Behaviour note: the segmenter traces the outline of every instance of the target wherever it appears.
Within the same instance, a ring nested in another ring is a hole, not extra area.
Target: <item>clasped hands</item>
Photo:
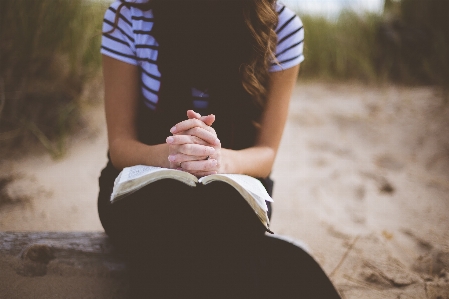
[[[219,173],[223,173],[221,159],[221,144],[214,129],[211,126],[215,120],[215,115],[202,116],[192,110],[188,110],[187,115],[188,119],[181,122],[172,127],[170,132],[174,135],[167,137],[166,141],[169,146],[169,154],[168,159],[170,163],[170,168],[186,171],[198,177]]]

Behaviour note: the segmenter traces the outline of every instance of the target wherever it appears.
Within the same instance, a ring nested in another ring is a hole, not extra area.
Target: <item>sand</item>
[[[449,298],[449,103],[444,102],[437,89],[420,87],[412,88],[393,86],[374,87],[357,84],[335,84],[310,82],[299,84],[294,91],[287,125],[272,175],[275,181],[274,210],[271,228],[275,233],[305,242],[345,298]],[[71,141],[67,155],[62,159],[54,161],[48,155],[36,154],[14,160],[5,160],[0,162],[1,176],[14,179],[0,193],[0,231],[97,231],[102,230],[97,214],[96,197],[98,190],[97,178],[106,161],[107,143],[102,106],[89,109],[86,117],[91,120],[89,128]]]

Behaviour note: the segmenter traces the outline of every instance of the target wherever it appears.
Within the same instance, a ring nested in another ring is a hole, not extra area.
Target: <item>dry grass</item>
[[[19,0],[2,0],[0,5],[0,138],[3,152],[39,142],[55,157],[63,155],[65,138],[79,123],[79,104],[80,95],[87,82],[98,74],[100,63],[99,50],[102,16],[105,9],[105,5],[88,1],[44,0],[39,1]]]
[[[107,4],[88,0],[71,1],[63,0],[1,0],[0,8],[0,152],[4,153],[22,147],[39,144],[56,158],[64,154],[66,136],[84,125],[80,122],[80,100],[82,92],[90,81],[98,82],[100,63],[99,49],[102,18]],[[304,15],[302,17],[306,30],[305,54],[306,60],[302,67],[302,77],[335,80],[359,80],[372,83],[391,81],[403,84],[430,84],[444,86],[448,95],[449,84],[449,1],[443,0],[386,0],[386,9],[384,16],[372,14],[361,15],[346,11],[335,21]]]
[[[321,17],[316,17],[305,15],[301,17],[306,30],[305,49],[306,62],[303,65],[303,73],[305,77],[324,79],[334,79],[345,80],[357,78],[366,81],[372,81],[377,80],[378,74],[375,63],[377,53],[376,42],[376,34],[377,26],[380,22],[381,17],[373,14],[361,16],[353,12],[346,11],[342,13],[338,19],[334,22]]]
[[[449,91],[449,1],[443,0],[404,0],[400,1],[386,0],[384,15],[367,14],[361,15],[348,11],[343,12],[336,21],[306,15],[302,16],[306,31],[305,52],[306,60],[303,66],[302,75],[307,78],[332,79],[342,80],[355,79],[367,82],[376,82],[392,81],[397,83],[413,85],[422,84],[438,85]]]

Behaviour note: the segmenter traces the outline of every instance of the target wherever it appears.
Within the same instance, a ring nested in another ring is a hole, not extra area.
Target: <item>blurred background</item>
[[[98,53],[100,41],[102,16],[109,1],[19,0],[3,0],[0,4],[0,54],[0,136],[2,151],[23,146],[29,142],[44,147],[55,157],[64,154],[64,139],[74,130],[79,130],[80,109],[82,105],[99,98],[101,94],[91,94],[92,85],[100,87],[100,57]],[[449,2],[444,0],[285,0],[285,2],[301,16],[306,28],[305,54],[307,58],[302,67],[301,76],[308,79],[345,80],[356,80],[375,84],[389,82],[410,85],[431,85],[446,88],[449,84]]]
[[[345,298],[449,298],[449,0],[283,0],[303,20],[305,31],[305,57],[293,95],[288,121],[273,172],[275,201],[272,231],[305,241]],[[96,209],[97,179],[106,162],[107,141],[104,118],[100,47],[102,18],[111,1],[76,0],[0,0],[0,231],[102,231]]]

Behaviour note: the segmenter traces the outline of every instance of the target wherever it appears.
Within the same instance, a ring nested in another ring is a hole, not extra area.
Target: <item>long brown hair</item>
[[[277,36],[275,32],[275,28],[278,21],[278,16],[275,7],[276,0],[239,0],[235,1],[223,0],[220,2],[226,2],[226,5],[235,5],[240,2],[241,13],[248,33],[247,37],[250,50],[248,54],[240,64],[239,70],[241,84],[246,92],[251,96],[254,103],[259,109],[263,109],[265,104],[267,92],[267,88],[269,73],[268,69],[271,63],[277,61],[274,54],[277,42]],[[183,0],[179,1],[159,0],[149,0],[143,3],[137,3],[124,0],[119,0],[122,2],[119,6],[115,18],[115,27],[118,24],[120,11],[123,6],[130,7],[135,7],[145,11],[153,8],[159,4],[167,6],[168,3],[177,5],[181,3],[186,3],[201,2],[203,6],[205,3],[214,2],[216,3],[221,1],[201,0]]]

